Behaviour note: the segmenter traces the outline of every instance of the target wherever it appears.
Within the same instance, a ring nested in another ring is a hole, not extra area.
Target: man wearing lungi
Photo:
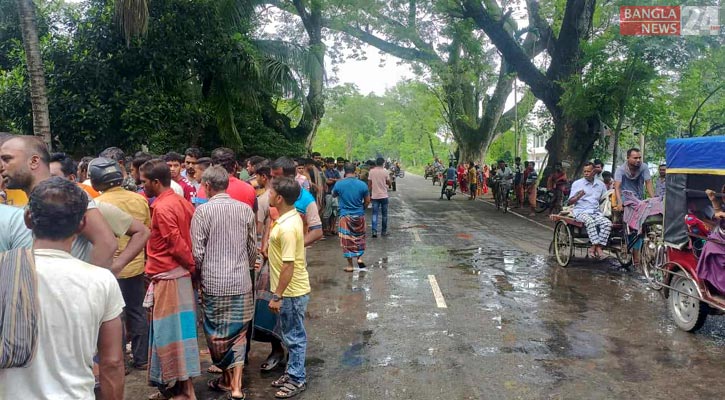
[[[201,177],[201,183],[211,200],[198,207],[192,220],[191,231],[194,257],[201,279],[203,325],[209,350],[213,363],[223,371],[222,377],[209,381],[208,388],[218,391],[229,391],[232,399],[243,399],[242,377],[247,339],[246,334],[252,319],[254,305],[250,272],[256,259],[256,219],[252,208],[246,204],[231,198],[226,192],[229,182],[228,172],[222,166],[214,166],[207,169]]]
[[[362,259],[365,250],[366,238],[365,210],[370,202],[369,187],[355,176],[355,165],[348,163],[344,165],[345,178],[337,182],[332,192],[333,196],[338,199],[340,220],[339,221],[339,235],[344,257],[347,261],[347,265],[344,270],[348,272],[353,272],[353,259],[356,258],[359,269],[366,267]]]
[[[599,208],[600,199],[604,196],[607,191],[603,182],[595,178],[593,163],[587,161],[584,165],[583,172],[584,177],[574,182],[571,189],[571,195],[568,201],[568,205],[574,205],[572,213],[576,220],[584,223],[592,246],[589,252],[589,256],[593,258],[599,258],[604,256],[602,247],[607,245],[608,240],[612,224],[610,220],[602,214]]]
[[[148,376],[150,384],[159,388],[165,396],[196,399],[191,378],[200,375],[200,364],[196,328],[195,301],[191,278],[195,270],[190,230],[194,207],[170,188],[171,180],[170,169],[163,160],[153,159],[140,166],[140,178],[147,197],[157,197],[151,206],[151,236],[147,244],[147,261],[145,271],[151,282],[143,305],[151,310],[151,319],[149,337],[150,350]]]

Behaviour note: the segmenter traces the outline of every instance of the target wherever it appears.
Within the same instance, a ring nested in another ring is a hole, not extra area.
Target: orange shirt
[[[152,276],[159,273],[170,271],[180,266],[188,270],[193,274],[195,268],[195,264],[192,252],[192,246],[190,230],[191,222],[194,212],[194,207],[182,197],[177,195],[172,190],[168,190],[156,198],[151,207],[151,235],[146,248],[147,255],[146,274]]]
[[[77,183],[78,186],[82,189],[93,199],[97,198],[101,194],[92,188],[94,187],[81,183]]]

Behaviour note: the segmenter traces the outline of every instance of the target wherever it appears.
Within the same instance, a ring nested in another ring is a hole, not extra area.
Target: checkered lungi
[[[612,222],[600,212],[598,210],[593,212],[589,212],[575,213],[574,216],[575,220],[584,223],[591,243],[595,245],[607,246],[609,235],[611,230]]]

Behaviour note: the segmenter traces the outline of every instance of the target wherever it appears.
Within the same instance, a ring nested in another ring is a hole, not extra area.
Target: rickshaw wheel
[[[670,286],[675,289],[670,291],[668,303],[670,313],[676,325],[681,329],[688,332],[692,332],[697,330],[702,327],[707,317],[709,310],[709,306],[698,299],[698,293],[696,283],[691,279],[675,275]]]
[[[557,262],[561,267],[567,267],[571,259],[573,251],[573,237],[570,228],[566,223],[559,221],[555,227],[554,238],[554,251]]]
[[[622,237],[619,241],[619,245],[615,249],[616,256],[618,261],[623,268],[627,268],[632,265],[633,259],[632,254],[628,251],[627,246],[627,242],[625,237]]]
[[[662,290],[665,277],[665,272],[661,269],[665,266],[658,268],[658,261],[663,258],[662,254],[665,250],[660,246],[656,245],[654,249],[648,248],[649,243],[646,241],[642,248],[641,256],[642,262],[642,269],[644,274],[648,281],[648,286],[654,290]]]

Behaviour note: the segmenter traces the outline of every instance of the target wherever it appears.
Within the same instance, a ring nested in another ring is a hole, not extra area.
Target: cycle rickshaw
[[[550,219],[555,222],[554,234],[552,244],[553,250],[557,263],[562,267],[567,267],[573,258],[575,249],[579,249],[585,254],[592,245],[589,240],[586,228],[583,222],[576,221],[572,215],[562,212],[563,213],[550,215]],[[603,249],[615,254],[618,261],[624,268],[629,267],[632,263],[632,255],[626,238],[627,232],[623,223],[616,222],[612,224],[607,246],[603,247]]]
[[[709,189],[720,192],[725,184],[725,136],[682,139],[669,139],[666,144],[667,173],[666,180],[664,241],[662,245],[654,244],[655,261],[645,266],[644,272],[653,288],[660,289],[667,300],[669,311],[676,325],[681,329],[687,331],[695,331],[701,327],[710,313],[725,313],[725,293],[720,293],[697,275],[698,260],[704,246],[725,246],[725,241],[713,237],[701,231],[700,225],[693,224],[694,220],[707,219],[713,212],[711,203],[704,190]],[[713,229],[721,229],[725,224],[719,223]],[[725,265],[718,265],[722,268],[725,275]],[[723,198],[719,192],[716,197]]]

